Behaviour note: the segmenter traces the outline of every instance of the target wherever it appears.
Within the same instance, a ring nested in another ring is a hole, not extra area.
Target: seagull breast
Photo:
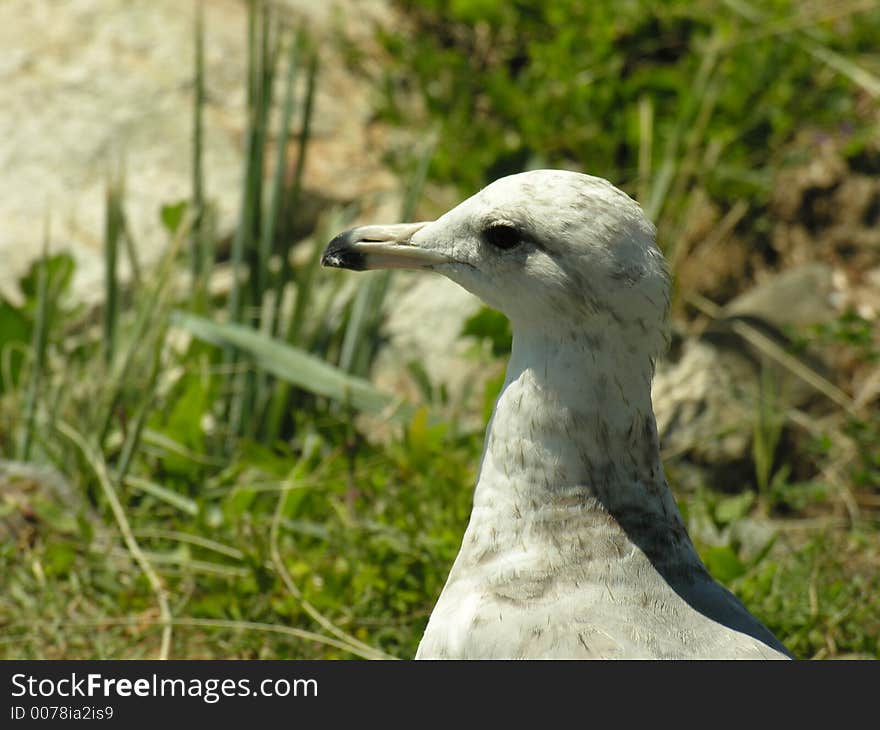
[[[605,180],[569,171],[537,170],[499,179],[433,222],[358,227],[333,238],[322,257],[323,265],[348,269],[421,268],[445,275],[505,314],[512,322],[513,344],[505,380],[488,427],[472,510],[460,550],[420,643],[417,658],[786,658],[787,650],[729,591],[712,579],[695,551],[663,472],[650,394],[655,360],[664,348],[670,279],[651,224],[635,201]]]

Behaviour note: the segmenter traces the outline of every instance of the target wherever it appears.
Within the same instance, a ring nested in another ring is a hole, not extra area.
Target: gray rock
[[[779,362],[779,352],[825,378],[830,377],[815,353],[795,353],[783,331],[803,332],[811,325],[828,322],[839,314],[840,298],[834,285],[832,268],[821,264],[808,264],[771,276],[730,302],[719,317],[697,335],[684,336],[674,355],[659,361],[653,388],[654,406],[665,457],[682,458],[701,469],[697,475],[685,468],[688,478],[728,490],[738,490],[752,477],[751,450],[761,399],[771,397],[774,410],[782,416],[789,408],[805,406],[817,397],[817,389]],[[770,377],[770,392],[761,393],[762,373]],[[765,345],[743,335],[744,328],[758,335]]]
[[[834,283],[834,271],[830,266],[819,263],[808,263],[786,270],[765,279],[752,288],[732,300],[724,309],[725,316],[748,316],[757,318],[780,330],[789,326],[801,327],[830,322],[838,313],[835,305],[837,292]]]
[[[407,273],[398,275],[386,301],[387,317],[384,328],[388,343],[379,353],[373,367],[373,379],[379,387],[387,391],[407,394],[417,400],[421,398],[406,370],[406,364],[413,361],[421,365],[433,386],[443,386],[456,406],[474,384],[481,395],[480,383],[485,377],[485,363],[467,355],[475,343],[460,336],[466,320],[482,306],[481,302],[471,294],[444,277],[427,275],[420,273]]]
[[[52,250],[71,250],[78,263],[75,293],[88,302],[101,295],[104,187],[110,171],[122,160],[126,171],[126,213],[143,262],[154,261],[168,242],[159,220],[160,206],[190,195],[194,3],[173,1],[85,0],[61,3],[50,0],[6,0],[0,4],[0,109],[0,163],[4,172],[0,184],[0,293],[15,297],[17,279],[41,250],[45,220],[50,216]],[[321,49],[322,70],[315,104],[314,139],[306,162],[305,186],[333,200],[369,199],[374,194],[394,189],[393,177],[382,168],[383,133],[372,126],[368,85],[347,70],[336,41],[341,25],[355,42],[370,43],[373,22],[387,22],[390,11],[385,0],[289,0],[283,4],[292,21],[303,21]],[[243,148],[246,43],[245,2],[214,0],[205,4],[206,96],[204,147],[207,195],[218,207],[220,235],[231,233],[237,216]]]

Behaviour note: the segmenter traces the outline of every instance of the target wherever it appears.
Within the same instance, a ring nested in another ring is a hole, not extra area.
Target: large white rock
[[[41,250],[45,219],[50,215],[52,250],[71,250],[78,262],[75,291],[86,300],[100,295],[105,187],[109,172],[123,159],[127,182],[126,211],[143,261],[154,261],[167,242],[158,215],[161,205],[188,197],[191,187],[191,154],[194,3],[175,0],[80,0],[64,3],[51,0],[4,0],[0,5],[0,161],[0,293],[15,296],[17,278]],[[373,21],[382,22],[389,12],[385,0],[290,0],[284,4],[291,20],[302,20],[321,47],[321,73],[315,109],[314,140],[307,159],[305,186],[330,199],[349,200],[394,188],[393,178],[381,168],[382,132],[370,123],[369,86],[346,70],[336,38],[340,31],[369,44]],[[246,3],[235,0],[205,1],[205,36],[206,90],[204,167],[207,172],[207,195],[217,204],[221,233],[231,233],[237,214],[243,150]]]

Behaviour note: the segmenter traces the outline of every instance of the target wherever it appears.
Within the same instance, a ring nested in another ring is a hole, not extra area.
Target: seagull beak
[[[403,268],[408,269],[429,268],[434,265],[449,262],[450,258],[442,253],[423,248],[412,242],[413,235],[429,223],[426,222],[407,224],[363,226],[347,230],[334,238],[328,245],[321,259],[322,266],[361,271],[365,270]]]

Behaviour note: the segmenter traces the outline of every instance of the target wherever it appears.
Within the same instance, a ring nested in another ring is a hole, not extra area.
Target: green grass
[[[469,194],[496,177],[531,167],[571,167],[609,179],[637,198],[658,226],[658,237],[675,273],[692,248],[707,244],[706,238],[690,239],[688,227],[696,202],[709,199],[724,215],[735,211],[736,229],[760,253],[767,247],[768,205],[775,171],[787,164],[797,133],[807,131],[844,138],[849,156],[877,154],[875,110],[880,86],[880,62],[876,51],[880,28],[880,12],[875,3],[847,0],[829,5],[780,0],[757,3],[740,0],[595,1],[553,0],[539,4],[480,0],[395,0],[406,16],[408,34],[391,27],[379,35],[387,54],[376,95],[383,120],[410,130],[437,126],[444,142],[432,160],[430,176]],[[391,152],[388,161],[402,171],[412,167],[411,152],[403,144]],[[360,49],[351,46],[350,58],[357,65]],[[723,217],[713,233],[722,233]]]
[[[317,258],[325,241],[346,225],[351,211],[328,210],[309,239],[292,243],[318,73],[317,56],[307,37],[281,25],[269,6],[255,1],[249,25],[248,118],[239,222],[227,261],[222,261],[202,158],[203,30],[196,26],[192,196],[158,210],[168,233],[167,254],[154,270],[139,267],[128,231],[121,175],[107,184],[106,295],[102,308],[87,311],[69,298],[73,260],[50,249],[21,282],[24,303],[0,303],[0,658],[294,658],[411,657],[458,548],[468,515],[482,438],[449,417],[420,370],[425,402],[407,403],[370,385],[369,369],[381,343],[379,313],[390,279],[319,270]],[[721,495],[709,486],[677,495],[705,562],[799,657],[880,656],[880,419],[868,409],[850,411],[831,400],[832,413],[812,425],[813,441],[791,449],[770,388],[755,418],[754,478],[742,494]],[[726,93],[718,85],[733,42],[759,44],[763,30],[734,13],[699,26],[711,52],[701,63],[682,66],[696,83],[677,116],[666,114],[682,79],[661,99],[639,88],[617,90],[635,116],[626,171],[665,216],[685,205]],[[483,144],[494,123],[476,118],[472,137],[440,135],[410,161],[402,219],[412,218],[426,178],[475,185],[456,165],[489,176],[497,151]],[[832,326],[802,335],[817,347],[850,349],[855,361],[877,362],[871,324],[850,314]],[[831,65],[846,84],[865,80],[840,37],[816,38],[806,29],[793,42]],[[464,336],[488,341],[493,365],[510,350],[509,329],[487,309],[466,324]],[[752,160],[769,138],[753,136],[760,118],[737,119],[729,109],[724,118],[743,147],[739,160]],[[679,35],[691,33],[683,3],[659,17]],[[514,94],[500,66],[480,81],[492,94]],[[535,57],[559,69],[562,50],[542,36]],[[209,285],[220,266],[232,269],[232,289],[218,296]],[[511,96],[510,113],[526,132],[534,127],[531,111]],[[757,544],[743,537],[750,525],[770,523],[776,536]],[[639,71],[650,84],[667,87],[669,68]],[[816,465],[810,481],[790,478],[803,458]],[[590,29],[609,51],[616,52],[610,27]],[[567,138],[564,126],[557,131],[557,143],[591,145],[589,135]],[[483,402],[489,406],[501,382],[488,379]],[[809,87],[823,102],[844,92],[834,83],[826,96]],[[117,274],[125,257],[134,275],[124,282]],[[730,86],[752,83],[736,68]],[[673,485],[680,465],[673,458],[666,465]],[[754,118],[783,103],[764,100]],[[795,33],[787,25],[769,24],[766,32]],[[488,3],[455,3],[458,13],[483,6]],[[436,69],[437,59],[427,52],[417,62]],[[292,150],[297,162],[290,175],[282,174]],[[777,52],[792,59],[790,43]],[[549,3],[559,13],[569,4]]]

